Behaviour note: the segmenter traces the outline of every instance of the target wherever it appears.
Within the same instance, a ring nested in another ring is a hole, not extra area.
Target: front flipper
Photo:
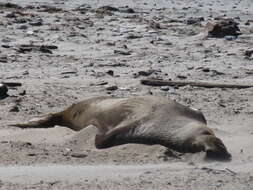
[[[53,127],[62,123],[62,118],[60,114],[58,113],[52,114],[54,113],[50,113],[31,120],[25,123],[10,124],[9,126],[21,128],[48,128]]]
[[[138,122],[134,122],[134,123],[114,128],[107,132],[108,133],[97,134],[95,140],[95,144],[96,148],[100,149],[104,148],[108,148],[119,145],[131,143],[140,144],[152,145],[156,144],[160,144],[160,139],[159,139],[154,136],[153,136],[149,134],[151,133],[145,132],[145,130],[140,130],[141,128],[139,123]]]

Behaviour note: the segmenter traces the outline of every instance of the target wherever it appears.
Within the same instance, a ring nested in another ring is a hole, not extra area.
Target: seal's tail
[[[62,119],[61,115],[57,113],[53,114],[51,113],[32,120],[25,123],[10,124],[9,126],[23,128],[48,128],[53,127],[58,124],[58,125],[61,124]]]

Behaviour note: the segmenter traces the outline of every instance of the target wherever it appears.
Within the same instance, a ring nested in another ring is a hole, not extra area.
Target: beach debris
[[[3,82],[1,83],[9,87],[17,87],[22,86],[22,83],[18,82]]]
[[[110,6],[101,6],[103,7],[98,7],[100,8],[96,9],[96,12],[103,13],[117,12],[126,13],[135,13],[134,9],[130,8],[127,6],[118,8]]]
[[[74,153],[70,154],[71,157],[78,158],[84,158],[88,156],[87,154],[79,153]]]
[[[39,26],[43,25],[43,21],[40,17],[40,19],[34,20],[28,24],[32,25],[30,26]]]
[[[39,51],[43,53],[47,53],[51,54],[54,53],[50,50],[54,50],[58,48],[57,46],[53,45],[39,45],[27,44],[23,44],[19,46],[17,51],[20,53],[25,53],[33,51]]]
[[[247,84],[221,83],[210,82],[194,81],[179,81],[167,80],[149,79],[143,79],[142,81],[141,79],[141,84],[145,85],[154,86],[187,86],[185,85],[193,86],[209,88],[236,88],[240,89],[245,88],[249,88],[253,87],[253,84]]]
[[[131,51],[115,50],[114,49],[114,54],[125,55],[131,55]]]
[[[186,24],[189,25],[200,25],[203,20],[204,22],[204,17],[191,17],[187,19],[186,20]]]
[[[60,8],[54,7],[55,6],[46,5],[42,5],[36,8],[39,10],[37,11],[42,12],[46,12],[51,13],[62,12],[64,11]]]
[[[226,36],[234,36],[236,37],[241,34],[240,31],[239,26],[238,28],[238,23],[233,20],[235,19],[229,18],[216,18],[216,20],[210,21],[207,23],[206,27],[207,33],[207,37],[211,37],[222,38]]]
[[[149,69],[151,70],[143,71],[139,71],[138,73],[134,73],[134,77],[136,78],[140,76],[149,76],[154,73],[158,71],[157,70]]]
[[[6,3],[0,3],[0,9],[6,8],[5,9],[7,8],[8,9],[21,9],[22,7],[16,4],[12,3],[8,3],[10,2]]]

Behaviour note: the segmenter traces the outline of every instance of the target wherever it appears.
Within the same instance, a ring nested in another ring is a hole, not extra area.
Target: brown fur
[[[45,128],[59,125],[68,127],[75,131],[79,131],[90,125],[96,126],[99,132],[96,136],[94,145],[98,148],[107,148],[118,145],[129,143],[137,143],[153,145],[154,144],[159,144],[180,152],[197,152],[204,151],[207,153],[207,157],[211,158],[230,159],[231,156],[228,152],[222,141],[214,135],[213,131],[207,127],[206,121],[202,113],[162,97],[148,96],[124,98],[100,97],[92,98],[85,100],[73,105],[61,112],[48,114],[36,120],[21,124],[16,124],[12,126],[24,128]]]

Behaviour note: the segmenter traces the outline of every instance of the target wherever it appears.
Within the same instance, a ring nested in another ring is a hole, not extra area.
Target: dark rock
[[[129,39],[138,39],[144,37],[142,35],[138,35],[131,33],[129,35],[128,34],[126,38]]]
[[[251,57],[253,53],[253,50],[246,50],[244,54],[246,57]]]
[[[7,86],[4,84],[0,83],[0,96],[9,96],[7,94],[8,90]]]
[[[12,46],[5,44],[4,44],[0,47],[6,48],[10,48]]]
[[[237,23],[231,18],[219,18],[219,19],[212,21],[208,22],[206,26],[206,29],[208,33],[208,37],[213,37],[222,38],[226,36],[234,36],[236,37],[241,34]]]
[[[202,71],[205,72],[210,72],[210,68],[203,68]]]
[[[114,71],[112,70],[108,70],[106,73],[111,76],[114,76]]]
[[[114,91],[118,89],[118,88],[115,84],[114,86],[110,86],[105,89],[109,91]]]
[[[155,72],[155,70],[149,70],[147,71],[139,71],[138,74],[140,76],[149,76]]]

